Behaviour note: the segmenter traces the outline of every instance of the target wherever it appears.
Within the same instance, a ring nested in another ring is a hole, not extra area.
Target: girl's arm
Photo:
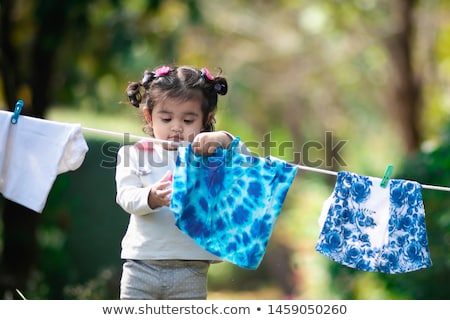
[[[117,194],[116,195],[116,201],[128,214],[143,215],[153,212],[163,205],[166,205],[167,201],[162,200],[171,196],[171,190],[166,190],[168,182],[160,181],[152,185],[144,186],[139,175],[139,156],[136,150],[133,146],[124,146],[119,151],[117,157],[116,173],[115,177]]]

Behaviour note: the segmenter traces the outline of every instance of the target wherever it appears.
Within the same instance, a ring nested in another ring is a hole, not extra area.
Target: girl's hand
[[[153,209],[158,207],[165,206],[170,206],[172,191],[170,187],[172,183],[172,174],[169,170],[157,183],[153,185],[148,196],[148,203],[149,207]]]
[[[217,132],[203,132],[196,135],[192,143],[193,151],[199,154],[208,155],[213,154],[216,149],[220,147],[227,149],[230,144],[232,140],[231,136],[224,132],[219,131]]]

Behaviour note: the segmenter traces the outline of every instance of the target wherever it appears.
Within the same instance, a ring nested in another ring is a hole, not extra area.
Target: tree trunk
[[[407,153],[412,153],[418,149],[421,141],[420,130],[420,112],[422,108],[421,84],[413,69],[412,45],[413,35],[413,15],[415,0],[396,0],[390,2],[393,13],[393,17],[392,21],[394,28],[392,35],[387,39],[386,44],[390,56],[392,81],[391,84],[390,103],[395,121],[405,145]]]

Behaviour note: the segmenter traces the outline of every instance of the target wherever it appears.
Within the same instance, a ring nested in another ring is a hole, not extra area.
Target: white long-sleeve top
[[[151,209],[148,204],[148,195],[152,186],[161,179],[168,170],[173,172],[178,151],[170,151],[163,149],[160,145],[147,142],[140,142],[134,145],[122,146],[117,155],[116,178],[116,184],[117,192],[116,201],[130,215],[128,227],[122,242],[121,258],[125,259],[146,260],[202,260],[217,261],[221,259],[208,252],[197,245],[194,240],[180,231],[176,226],[173,214],[167,206]]]

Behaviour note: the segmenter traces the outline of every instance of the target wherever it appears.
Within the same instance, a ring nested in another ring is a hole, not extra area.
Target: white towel
[[[78,169],[83,162],[88,148],[87,144],[82,134],[80,124],[69,124],[24,116],[20,116],[16,124],[11,124],[10,120],[13,113],[5,111],[0,111],[0,191],[4,197],[37,212],[41,213],[45,206],[49,193],[58,174]]]

